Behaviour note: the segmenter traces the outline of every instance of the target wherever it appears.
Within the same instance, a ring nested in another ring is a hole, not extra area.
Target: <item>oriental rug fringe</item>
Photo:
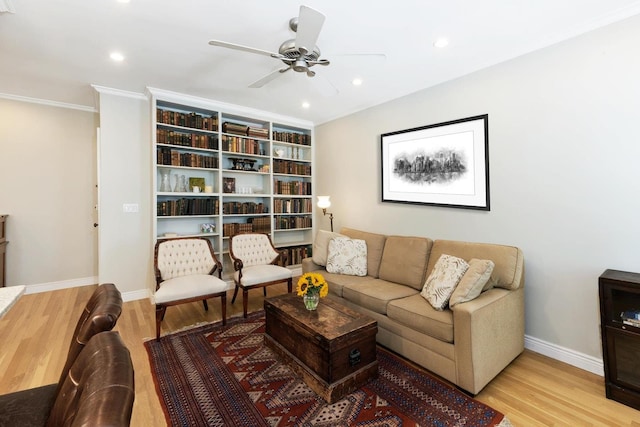
[[[371,427],[392,426],[493,426],[506,427],[511,425],[506,417],[488,406],[469,397],[460,391],[422,370],[416,368],[391,352],[378,346],[379,377],[335,403],[330,405],[320,398],[269,349],[263,344],[264,311],[250,314],[248,318],[231,318],[224,327],[220,322],[198,327],[145,342],[157,391],[169,426],[267,426],[274,427],[297,426],[363,426]]]

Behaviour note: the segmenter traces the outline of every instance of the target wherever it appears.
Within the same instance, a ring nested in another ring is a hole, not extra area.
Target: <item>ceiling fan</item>
[[[280,46],[277,53],[219,40],[209,40],[210,45],[222,47],[252,53],[269,56],[283,62],[285,66],[275,70],[251,84],[250,88],[259,88],[286,72],[290,70],[301,73],[305,73],[309,77],[314,77],[317,73],[310,68],[316,65],[328,66],[330,61],[320,57],[321,53],[316,43],[326,17],[321,13],[307,6],[301,5],[298,17],[291,18],[289,22],[289,28],[296,33],[296,38],[284,41]]]

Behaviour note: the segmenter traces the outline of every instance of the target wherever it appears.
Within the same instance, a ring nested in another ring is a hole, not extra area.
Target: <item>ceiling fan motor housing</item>
[[[283,57],[279,58],[287,65],[291,66],[294,71],[299,72],[307,72],[310,67],[316,64],[320,56],[320,49],[315,45],[312,50],[306,51],[303,49],[296,48],[294,39],[283,42],[279,49],[279,54]]]

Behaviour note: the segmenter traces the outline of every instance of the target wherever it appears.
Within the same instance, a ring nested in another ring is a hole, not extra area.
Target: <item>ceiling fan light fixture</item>
[[[303,60],[297,60],[293,63],[292,68],[293,70],[297,72],[306,72],[308,71],[308,67],[307,63]]]

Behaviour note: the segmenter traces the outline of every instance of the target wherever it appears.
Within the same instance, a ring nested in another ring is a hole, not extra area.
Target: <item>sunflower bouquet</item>
[[[297,283],[296,291],[298,296],[313,295],[319,295],[320,298],[325,297],[328,293],[328,284],[322,275],[318,273],[306,273],[300,277]]]

